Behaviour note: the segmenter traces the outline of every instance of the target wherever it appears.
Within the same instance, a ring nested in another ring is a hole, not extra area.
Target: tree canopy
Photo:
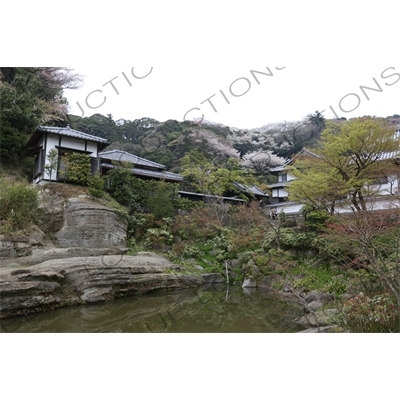
[[[191,150],[182,160],[182,170],[181,174],[187,178],[197,191],[205,194],[222,195],[229,192],[240,192],[232,182],[244,183],[243,184],[255,183],[255,179],[250,171],[241,168],[238,159],[231,158],[222,164],[211,161],[210,162],[202,152],[195,150]]]
[[[345,197],[350,199],[352,205],[356,211],[366,211],[366,198],[373,194],[373,183],[382,176],[386,176],[397,168],[392,159],[399,150],[399,138],[395,137],[393,127],[387,124],[385,120],[378,118],[364,117],[347,121],[341,124],[329,122],[322,134],[316,148],[296,158],[291,172],[298,179],[290,184],[290,199],[296,201],[302,201],[316,209],[334,209],[335,201]]]
[[[41,124],[64,120],[67,110],[67,102],[63,95],[63,89],[77,88],[81,80],[80,76],[73,73],[71,69],[63,67],[0,67],[0,99],[1,103],[0,112],[1,133],[0,138],[0,154],[1,160],[10,161],[17,161],[21,154],[22,149],[27,139],[27,134],[31,134]]]

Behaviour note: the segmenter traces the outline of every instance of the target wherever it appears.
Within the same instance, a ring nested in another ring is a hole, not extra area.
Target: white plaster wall
[[[61,143],[61,147],[65,147],[67,148],[74,149],[78,150],[85,151],[85,141],[80,139],[66,137],[62,137]]]
[[[395,209],[400,209],[400,199],[397,198],[397,196],[385,196],[385,197],[367,200],[366,204],[367,210],[372,211],[384,210]],[[335,206],[335,212],[340,214],[343,213],[352,213],[354,207],[351,206],[350,202],[347,203],[343,202]]]
[[[385,195],[398,193],[397,192],[399,184],[399,179],[395,176],[389,176],[388,179],[388,183],[384,184],[376,185],[371,185],[370,189],[371,189],[372,192],[376,192],[378,194]]]
[[[296,178],[294,176],[289,173],[287,175],[288,181],[294,180]]]
[[[288,197],[288,192],[284,189],[280,189],[279,192],[279,197]]]
[[[56,147],[59,143],[59,136],[55,135],[52,135],[48,134],[46,151],[46,155],[45,166],[48,162],[48,159],[47,159],[49,152],[53,149],[57,150]],[[39,179],[49,180],[50,178],[46,171],[43,171],[43,176]],[[53,171],[52,176],[52,180],[56,180],[57,175],[57,171]]]
[[[267,209],[268,213],[271,208],[276,208],[277,212],[277,214],[281,213],[282,211],[287,214],[297,214],[301,213],[301,210],[305,204],[294,202],[291,203],[283,203],[271,205],[269,205]]]
[[[97,143],[95,142],[88,142],[87,148],[87,152],[88,151],[93,153],[89,156],[97,158],[98,156]]]
[[[272,192],[272,196],[273,198],[286,197],[288,196],[288,192],[284,189],[282,188],[280,189],[273,189]]]

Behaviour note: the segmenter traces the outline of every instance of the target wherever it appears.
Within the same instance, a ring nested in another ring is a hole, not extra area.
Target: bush
[[[319,233],[324,231],[327,226],[333,219],[332,215],[327,212],[323,210],[311,210],[311,211],[306,208],[303,212],[307,229],[311,230],[311,231]]]
[[[309,233],[297,232],[290,228],[283,228],[279,230],[270,229],[266,234],[263,246],[266,249],[276,246],[280,246],[284,249],[292,249],[300,251],[313,250],[318,250],[320,245],[320,239],[313,233]]]
[[[146,246],[154,247],[164,249],[165,245],[171,245],[173,240],[173,235],[170,228],[172,220],[166,218],[163,219],[164,225],[160,228],[148,229],[145,236],[146,238],[145,242],[144,242]]]
[[[29,184],[21,182],[11,182],[0,178],[0,232],[5,233],[28,228],[34,221],[37,215],[38,197],[37,190],[29,186]]]
[[[145,183],[145,197],[142,201],[142,204],[145,209],[156,216],[155,217],[159,219],[173,217],[175,214],[175,200],[178,199],[178,190],[177,185],[162,181],[150,181]]]
[[[342,295],[346,292],[347,286],[344,277],[337,276],[335,272],[332,272],[330,268],[326,266],[321,266],[317,268],[311,268],[308,262],[305,264],[300,264],[292,269],[290,272],[293,280],[294,287],[298,289],[303,288],[309,291],[316,290],[336,296]]]
[[[124,166],[120,167],[119,166],[108,172],[105,178],[106,182],[106,189],[117,202],[124,206],[129,207],[130,211],[141,211],[139,205],[143,197],[144,187],[145,182],[133,176],[130,168]]]
[[[344,303],[343,312],[343,316],[339,322],[342,327],[355,333],[388,333],[399,332],[400,321],[399,316],[399,309],[392,295],[388,293],[372,295],[368,295],[363,292]]]
[[[91,163],[90,158],[87,154],[75,153],[67,154],[63,157],[63,160],[66,165],[66,179],[74,183],[82,185],[88,185],[90,180],[91,174]]]
[[[102,198],[104,194],[104,181],[99,175],[95,175],[90,178],[89,182],[89,186],[88,190],[91,195],[97,198]]]

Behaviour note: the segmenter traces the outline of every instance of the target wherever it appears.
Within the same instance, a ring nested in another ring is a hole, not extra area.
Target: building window
[[[279,175],[278,182],[279,180],[279,183],[283,182],[287,182],[288,178],[287,180],[288,176],[287,178],[287,173],[285,174]]]

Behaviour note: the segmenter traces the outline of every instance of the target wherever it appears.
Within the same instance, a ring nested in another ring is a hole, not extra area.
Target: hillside
[[[221,161],[231,157],[238,158],[260,152],[269,152],[285,159],[300,151],[305,146],[313,146],[319,139],[326,122],[322,115],[317,112],[302,121],[286,121],[268,124],[258,128],[243,130],[204,120],[199,126],[188,121],[180,122],[173,120],[162,122],[149,118],[138,119],[133,121],[121,119],[114,121],[111,115],[105,116],[98,114],[78,120],[75,116],[67,116],[72,127],[83,132],[108,139],[112,143],[110,149],[123,150],[166,165],[170,170],[179,171],[180,167],[180,161],[190,150],[198,150],[204,153],[209,160]],[[400,121],[400,115],[386,118],[396,126]]]
[[[208,159],[218,163],[225,161],[229,158],[243,158],[244,156],[264,152],[286,158],[298,151],[305,145],[309,145],[315,142],[319,137],[322,125],[318,126],[309,119],[297,123],[293,122],[270,124],[258,129],[240,130],[222,125],[205,121],[197,125],[190,122],[180,122],[173,120],[162,122],[149,118],[144,118],[132,121],[128,120],[121,120],[114,121],[111,115],[106,116],[96,114],[90,117],[81,119],[69,115],[65,124],[69,123],[73,128],[89,134],[105,138],[112,143],[109,149],[123,150],[165,165],[173,171],[180,171],[180,161],[190,150],[197,150],[203,153]],[[278,163],[285,161],[278,159]]]

